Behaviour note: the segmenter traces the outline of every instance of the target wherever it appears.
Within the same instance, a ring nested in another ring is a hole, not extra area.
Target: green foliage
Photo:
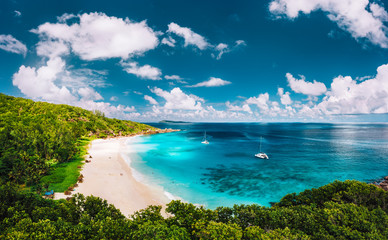
[[[71,185],[77,182],[77,179],[80,175],[81,167],[84,163],[84,157],[87,153],[87,147],[90,142],[90,138],[82,138],[76,141],[77,150],[78,151],[71,161],[59,163],[52,165],[47,175],[42,177],[40,181],[40,185],[43,186],[47,185],[49,190],[53,190],[56,192],[64,192]]]
[[[178,239],[306,239],[388,239],[388,214],[380,207],[374,207],[375,203],[383,200],[369,201],[360,201],[360,199],[369,199],[370,192],[361,192],[356,195],[359,203],[352,203],[335,200],[323,202],[319,199],[305,204],[301,203],[289,206],[276,206],[269,208],[252,205],[236,205],[232,208],[222,207],[215,210],[208,210],[203,207],[179,201],[171,201],[166,210],[171,216],[167,218],[161,216],[161,206],[151,206],[134,214],[129,218],[125,218],[114,206],[99,198],[91,196],[85,197],[79,194],[67,201],[63,200],[57,201],[47,200],[29,192],[23,192],[9,184],[0,186],[0,239]],[[339,183],[335,182],[313,191],[317,194],[326,195],[326,189],[337,189],[330,192],[335,196],[343,195],[343,188],[335,188]],[[365,183],[351,181],[347,192],[351,192],[365,188]],[[303,197],[304,193],[291,195],[296,198]],[[384,197],[384,194],[378,194],[377,198]]]
[[[274,205],[280,207],[289,206],[306,205],[313,204],[319,207],[323,207],[326,202],[331,201],[342,203],[353,203],[357,205],[367,206],[368,208],[373,209],[380,207],[387,212],[388,210],[388,192],[381,189],[373,185],[352,180],[348,180],[343,182],[339,181],[336,181],[332,183],[321,187],[317,189],[306,190],[297,195],[295,193],[289,194],[282,198],[280,202]]]
[[[242,232],[241,227],[236,224],[228,224],[220,222],[216,222],[212,221],[207,224],[203,224],[203,223],[199,221],[196,225],[197,225],[198,231],[195,235],[201,239],[215,239],[226,240],[241,239],[242,237]]]
[[[21,184],[33,185],[39,183],[41,178],[50,172],[53,176],[42,181],[43,183],[52,182],[54,188],[63,190],[64,186],[71,182],[74,183],[76,173],[75,169],[79,164],[81,156],[79,140],[83,137],[102,137],[134,134],[149,129],[155,129],[146,125],[130,121],[106,118],[102,112],[98,111],[92,112],[76,107],[39,102],[0,94],[0,177],[5,181],[10,181]]]

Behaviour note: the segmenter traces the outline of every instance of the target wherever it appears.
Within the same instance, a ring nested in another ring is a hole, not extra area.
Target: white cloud
[[[369,6],[373,16],[376,18],[380,19],[382,21],[388,21],[388,14],[385,10],[384,7],[379,5],[375,3],[370,3],[370,5]]]
[[[174,39],[170,36],[167,38],[163,38],[161,42],[163,44],[165,44],[171,47],[175,47],[176,40]]]
[[[59,18],[59,23],[44,23],[31,32],[38,33],[42,40],[42,45],[51,41],[62,41],[70,45],[73,53],[74,53],[84,60],[90,60],[112,58],[116,57],[126,59],[134,55],[141,55],[147,51],[155,48],[158,44],[157,34],[149,27],[145,21],[139,22],[133,22],[128,19],[124,19],[115,17],[110,17],[102,13],[85,13],[77,16],[70,14],[66,14]],[[75,18],[79,19],[79,23],[74,23],[69,25],[66,21],[71,18]]]
[[[138,63],[134,62],[127,63],[123,62],[121,62],[121,64],[124,68],[124,70],[128,73],[133,74],[143,79],[157,80],[161,80],[161,76],[162,74],[161,70],[155,67],[153,67],[149,65],[138,66]]]
[[[220,43],[216,45],[210,44],[206,39],[206,38],[194,32],[189,28],[180,26],[173,22],[168,25],[167,33],[174,33],[180,37],[184,38],[184,46],[192,45],[197,47],[198,49],[203,50],[207,49],[214,52],[210,55],[218,60],[226,53],[230,52],[237,49],[241,46],[246,46],[245,40],[239,40],[235,41],[235,45],[232,47],[225,43]],[[170,36],[162,39],[162,44],[166,44],[172,47],[175,47],[176,41]]]
[[[52,58],[69,54],[69,47],[62,40],[58,40],[46,39],[48,40],[38,42],[36,49],[38,57],[39,56],[45,56],[51,58]]]
[[[124,119],[132,119],[140,116],[140,114],[136,112],[135,113],[136,109],[132,106],[131,107],[122,105],[120,104],[116,106],[109,104],[111,103],[105,102],[97,102],[90,100],[85,100],[81,99],[81,100],[74,103],[73,105],[89,110],[94,111],[92,110],[97,110],[101,111],[108,117],[114,117]]]
[[[27,52],[27,47],[21,42],[10,35],[0,35],[0,49],[10,52],[23,55],[25,56]]]
[[[168,80],[173,80],[179,83],[186,84],[187,84],[187,82],[183,80],[183,78],[177,75],[165,75],[164,78]],[[174,83],[170,82],[170,85],[174,85]]]
[[[87,100],[103,100],[103,97],[93,89],[89,87],[83,87],[85,88],[81,88],[78,90],[78,94],[80,95],[82,99]]]
[[[216,58],[217,60],[221,59],[222,55],[227,52],[229,51],[228,46],[227,44],[221,43],[219,44],[214,48],[219,52]]]
[[[243,40],[237,40],[236,42],[236,46],[246,46],[247,45],[245,41]]]
[[[112,96],[110,99],[110,101],[118,101],[118,97],[116,96]]]
[[[168,80],[181,80],[184,78],[179,77],[181,76],[175,75],[165,75],[164,78]]]
[[[189,28],[185,27],[182,27],[177,24],[173,22],[168,25],[168,32],[174,33],[179,36],[184,38],[185,42],[184,46],[192,45],[197,47],[201,50],[203,50],[210,46],[209,45],[209,44],[204,37],[194,32]]]
[[[56,103],[62,103],[80,107],[90,110],[99,110],[105,113],[109,117],[117,117],[127,119],[138,117],[140,114],[135,112],[135,108],[121,105],[114,106],[106,102],[95,102],[99,100],[103,100],[102,96],[91,87],[95,83],[92,81],[87,80],[89,79],[79,77],[78,79],[85,82],[78,82],[68,81],[67,78],[72,78],[72,76],[78,76],[71,71],[67,69],[64,61],[59,57],[54,57],[56,58],[49,59],[45,65],[38,68],[32,67],[21,66],[18,72],[13,75],[13,85],[19,88],[21,92],[31,99],[40,100]],[[90,75],[90,71],[83,71]]]
[[[158,96],[163,98],[166,102],[164,106],[165,109],[174,110],[203,110],[201,102],[204,102],[204,99],[192,94],[185,94],[181,89],[177,87],[171,90],[170,92],[162,90],[162,89],[156,87],[150,90],[152,92]]]
[[[257,97],[251,97],[246,100],[245,103],[248,104],[256,105],[259,109],[263,111],[267,111],[269,110],[269,106],[268,106],[270,103],[269,98],[269,94],[267,93],[263,93],[265,94],[259,94],[259,96]]]
[[[284,15],[292,19],[298,17],[300,12],[305,14],[309,14],[314,11],[321,10],[325,13],[330,20],[336,22],[338,26],[348,32],[356,39],[366,38],[372,43],[384,48],[388,48],[388,39],[386,35],[387,28],[384,24],[387,19],[388,14],[382,6],[367,0],[273,0],[269,6],[269,10],[274,14],[278,16]]]
[[[325,114],[359,114],[382,113],[388,113],[388,64],[378,67],[376,77],[358,83],[349,76],[343,77],[344,76],[339,76],[333,79],[330,91],[328,91],[322,102],[318,104],[318,108]]]
[[[146,95],[144,95],[144,99],[148,101],[149,101],[150,104],[154,105],[158,105],[158,103],[155,99],[150,96]]]
[[[20,11],[14,10],[14,16],[17,17],[21,17],[22,13]]]
[[[278,95],[280,96],[281,102],[284,105],[289,105],[293,102],[292,101],[290,97],[290,93],[289,92],[285,92],[284,94],[284,89],[282,88],[278,88]]]
[[[289,84],[289,85],[293,91],[297,93],[301,93],[307,95],[317,96],[321,95],[327,91],[327,89],[324,83],[318,82],[314,80],[313,83],[305,81],[305,77],[303,75],[299,80],[293,77],[293,75],[289,73],[285,74]]]
[[[46,66],[43,66],[37,69],[34,67],[25,67],[24,65],[20,67],[18,72],[13,75],[13,85],[18,87],[22,93],[29,97],[36,99],[42,99],[51,101],[55,102],[68,103],[73,102],[76,98],[70,93],[69,89],[63,86],[59,88],[54,82],[60,73],[64,71],[65,66],[65,62],[60,58],[49,59]]]
[[[67,23],[65,22],[71,19],[76,18],[77,18],[77,15],[66,13],[64,13],[64,14],[58,17],[57,18],[58,22],[63,23]]]
[[[232,83],[230,81],[222,80],[221,78],[209,77],[211,78],[207,81],[201,82],[191,86],[192,87],[214,87],[227,85]]]
[[[71,86],[74,88],[91,87],[97,87],[102,88],[111,86],[110,84],[106,82],[106,78],[108,73],[107,71],[102,71],[90,69],[86,68],[74,69],[70,66],[60,75],[60,80],[64,85]]]
[[[232,111],[242,111],[250,113],[252,113],[252,111],[248,104],[244,104],[240,107],[235,105],[232,105],[228,100],[226,103],[227,110]]]
[[[223,54],[231,52],[236,50],[243,46],[246,46],[246,44],[244,40],[238,40],[234,43],[236,44],[232,47],[231,48],[228,44],[222,43],[221,43],[214,47],[214,50],[219,53],[217,55],[213,54],[211,55],[218,60],[223,56]]]

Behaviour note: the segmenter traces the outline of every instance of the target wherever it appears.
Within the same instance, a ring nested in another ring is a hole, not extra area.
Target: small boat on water
[[[263,159],[269,159],[268,155],[265,153],[261,151],[261,148],[262,138],[261,136],[260,141],[259,153],[255,154],[255,157]]]
[[[200,143],[205,144],[209,144],[209,143],[206,137],[206,132],[205,130],[203,141]]]

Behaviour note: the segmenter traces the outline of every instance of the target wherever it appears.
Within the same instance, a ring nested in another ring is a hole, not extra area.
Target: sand
[[[92,162],[85,163],[81,172],[84,177],[83,181],[71,194],[80,193],[86,196],[92,195],[107,200],[108,203],[112,204],[122,212],[127,217],[135,212],[145,208],[150,205],[160,205],[164,208],[167,203],[171,201],[167,196],[161,187],[148,185],[137,181],[133,176],[131,168],[122,157],[121,154],[131,150],[129,145],[124,144],[129,137],[116,138],[104,140],[100,139],[92,141],[86,159]],[[69,197],[62,194],[56,193],[55,199]]]

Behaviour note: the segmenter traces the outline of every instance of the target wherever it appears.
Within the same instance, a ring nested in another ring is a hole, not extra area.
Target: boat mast
[[[261,145],[262,141],[262,137],[261,135],[260,142],[260,151],[259,151],[261,154]]]

